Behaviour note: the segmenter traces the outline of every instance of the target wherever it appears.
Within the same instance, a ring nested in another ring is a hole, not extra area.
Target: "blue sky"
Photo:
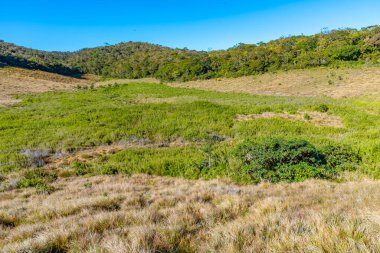
[[[63,1],[41,0],[26,1],[18,0],[12,1],[3,1],[0,5],[0,39],[6,41],[29,47],[51,51],[57,50],[64,51],[72,51],[87,47],[91,47],[130,41],[142,41],[174,47],[204,50],[229,48],[239,43],[254,43],[275,39],[282,36],[319,33],[323,27],[327,27],[332,29],[346,27],[359,28],[371,25],[380,24],[380,0],[345,1],[341,0],[302,1],[292,0],[247,1],[243,0],[193,0],[189,1],[161,0],[152,1],[144,0],[126,1],[100,0],[67,0]]]

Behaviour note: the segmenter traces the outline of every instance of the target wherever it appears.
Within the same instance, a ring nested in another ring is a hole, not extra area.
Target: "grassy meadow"
[[[114,172],[138,173],[142,172],[159,175],[182,176],[189,178],[211,178],[227,176],[231,164],[228,160],[229,153],[240,143],[248,139],[259,141],[275,137],[287,140],[306,140],[316,147],[339,144],[348,146],[360,155],[362,161],[358,169],[373,177],[379,177],[380,149],[380,105],[377,101],[363,98],[335,99],[324,97],[289,97],[261,96],[238,93],[225,93],[182,88],[174,88],[159,84],[135,84],[115,85],[93,89],[80,89],[70,92],[51,92],[21,97],[23,102],[12,107],[0,109],[0,157],[1,173],[6,174],[34,166],[33,159],[50,159],[101,145],[111,145],[117,143],[131,143],[130,147],[118,153],[99,157],[76,166],[89,168],[89,173],[101,173],[103,167],[112,167]],[[321,126],[312,123],[310,118],[303,120],[291,120],[278,117],[241,121],[236,120],[237,115],[247,115],[274,112],[293,114],[300,112],[315,112],[322,111],[326,114],[340,117],[344,127]],[[208,166],[207,170],[202,171],[201,164],[206,159],[219,160]],[[134,148],[134,143],[144,144]],[[156,144],[153,148],[148,144]],[[38,157],[38,152],[43,154]]]
[[[253,95],[171,87],[163,84],[130,83],[126,84],[109,84],[103,87],[80,87],[71,91],[54,91],[37,94],[19,96],[20,103],[0,109],[0,252],[257,252],[379,252],[379,183],[376,179],[380,178],[380,106],[379,100],[368,97],[344,98]]]

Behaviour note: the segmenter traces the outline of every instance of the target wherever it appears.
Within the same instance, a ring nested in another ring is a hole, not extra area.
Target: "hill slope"
[[[15,98],[19,95],[57,90],[63,90],[72,89],[79,86],[85,86],[90,84],[90,80],[76,78],[38,70],[33,70],[10,67],[0,68],[0,105],[7,106],[18,102],[19,100]]]
[[[45,52],[21,47],[8,43],[0,42],[0,65],[5,65],[36,69],[73,76],[77,76],[81,74],[94,74],[106,77],[123,78],[132,78],[155,77],[165,81],[185,81],[197,79],[207,79],[215,77],[232,77],[249,75],[283,69],[305,68],[320,66],[334,66],[360,64],[378,64],[380,56],[380,25],[361,29],[362,30],[348,29],[334,30],[329,32],[308,36],[294,36],[263,43],[250,45],[246,44],[240,44],[227,50],[204,52],[185,49],[174,49],[152,44],[131,42],[114,45],[81,50],[76,52]]]
[[[370,96],[374,98],[378,98],[380,93],[380,67],[364,67],[342,68],[337,69],[327,68],[299,69],[295,70],[272,72],[266,73],[261,75],[247,76],[235,78],[221,78],[206,80],[198,80],[186,82],[180,82],[170,83],[169,85],[175,87],[183,87],[226,92],[238,92],[262,95],[291,96],[326,96],[336,98]]]

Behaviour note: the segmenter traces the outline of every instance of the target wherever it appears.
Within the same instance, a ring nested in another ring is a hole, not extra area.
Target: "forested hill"
[[[81,50],[76,52],[48,52],[31,49],[0,41],[0,66],[8,65],[42,70],[66,75],[77,76],[84,74],[94,74],[106,77],[127,78],[155,77],[165,81],[203,79],[218,77],[231,77],[248,75],[283,69],[306,68],[320,66],[336,66],[356,64],[380,64],[380,26],[371,26],[360,30],[352,29],[342,29],[323,32],[312,36],[290,36],[271,41],[267,43],[249,44],[241,44],[226,50],[206,52],[183,49],[174,49],[153,44],[132,42]]]

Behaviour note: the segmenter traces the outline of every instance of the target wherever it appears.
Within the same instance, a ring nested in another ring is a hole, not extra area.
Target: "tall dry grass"
[[[138,175],[130,177],[118,176],[103,176],[87,178],[79,177],[58,180],[54,185],[58,190],[50,195],[39,195],[32,189],[15,190],[0,193],[0,252],[380,252],[380,182],[367,180],[338,183],[314,180],[301,183],[287,184],[262,184],[255,186],[238,186],[222,181],[193,181],[171,178]]]

